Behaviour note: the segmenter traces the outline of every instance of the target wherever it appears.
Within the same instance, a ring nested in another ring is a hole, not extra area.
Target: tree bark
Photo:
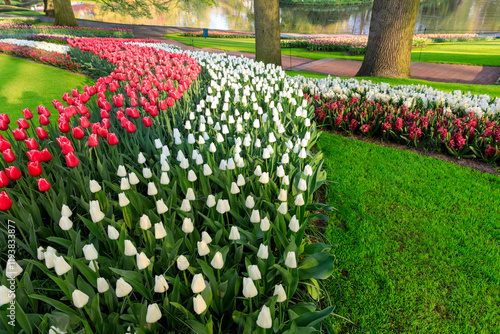
[[[4,0],[5,4],[6,5],[10,6],[11,4],[10,0]]]
[[[393,77],[404,78],[411,78],[410,66],[411,58],[411,48],[420,0],[374,0],[372,12],[368,42],[364,60],[357,76]]]
[[[55,17],[54,6],[53,0],[44,0],[44,12],[46,16],[51,17]]]
[[[256,57],[256,61],[262,61],[267,64],[270,63],[281,66],[280,26],[279,13],[279,0],[255,0],[254,3],[255,27],[255,35]]]
[[[78,26],[72,9],[70,0],[53,0],[55,13],[55,20],[54,24],[61,26]]]

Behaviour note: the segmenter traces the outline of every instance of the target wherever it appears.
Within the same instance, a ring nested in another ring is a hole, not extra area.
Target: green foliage
[[[130,16],[135,18],[140,17],[152,18],[151,11],[152,9],[159,13],[167,13],[172,7],[181,6],[184,10],[188,11],[194,7],[199,6],[214,5],[217,3],[213,0],[140,0],[131,2],[126,0],[98,0],[98,2],[102,4],[101,8],[106,11],[115,12]]]

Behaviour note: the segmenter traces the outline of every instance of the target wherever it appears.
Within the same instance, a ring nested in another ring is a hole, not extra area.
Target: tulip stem
[[[184,269],[183,274],[186,285],[187,286],[189,286],[188,280],[187,279],[186,272]]]
[[[139,320],[136,313],[134,311],[132,303],[128,294],[127,294],[126,298],[127,298],[129,304],[132,312],[134,315],[134,317],[138,325],[140,324]]]

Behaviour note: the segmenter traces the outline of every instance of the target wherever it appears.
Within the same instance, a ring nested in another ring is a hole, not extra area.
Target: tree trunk
[[[46,16],[51,17],[55,17],[54,6],[53,0],[44,0],[44,11]]]
[[[5,4],[6,5],[10,6],[11,4],[10,0],[4,0]]]
[[[372,12],[368,42],[365,57],[357,76],[393,77],[406,78],[411,78],[410,64],[411,60],[411,48],[420,0],[374,0]]]
[[[256,57],[256,61],[262,61],[267,64],[270,63],[281,66],[280,26],[279,13],[279,0],[255,0],[254,3],[255,27],[255,35]]]
[[[55,12],[55,20],[54,24],[60,26],[78,26],[72,9],[70,0],[53,0]]]

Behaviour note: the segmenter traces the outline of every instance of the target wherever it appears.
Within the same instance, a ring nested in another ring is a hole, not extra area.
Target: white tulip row
[[[40,41],[34,41],[30,40],[18,39],[7,38],[5,39],[0,39],[0,43],[6,43],[21,46],[26,46],[35,48],[48,51],[60,53],[67,54],[71,48],[69,45],[62,45],[51,43]]]

